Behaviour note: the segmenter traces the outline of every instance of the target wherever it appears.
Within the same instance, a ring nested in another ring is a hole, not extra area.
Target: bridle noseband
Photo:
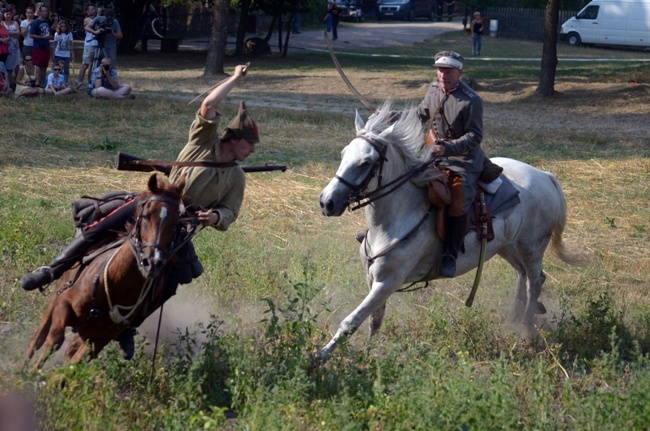
[[[137,203],[138,208],[136,212],[136,219],[134,229],[128,234],[128,243],[132,252],[138,263],[138,266],[142,266],[144,249],[149,246],[162,251],[164,263],[171,257],[170,250],[174,248],[174,240],[167,246],[162,246],[160,243],[161,226],[158,226],[158,235],[155,242],[142,242],[140,233],[141,229],[141,224],[145,206],[150,202],[160,202],[172,207],[172,210],[165,207],[161,211],[174,211],[178,212],[181,205],[181,201],[159,196],[153,195]],[[160,221],[161,225],[164,221],[164,215]]]

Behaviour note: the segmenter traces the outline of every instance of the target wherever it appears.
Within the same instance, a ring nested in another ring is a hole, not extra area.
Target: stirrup
[[[439,273],[440,277],[450,278],[454,277],[456,270],[456,258],[451,254],[445,253],[442,258],[441,267]]]

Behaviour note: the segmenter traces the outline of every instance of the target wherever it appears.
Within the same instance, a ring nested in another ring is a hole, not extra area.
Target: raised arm
[[[246,65],[238,65],[235,69],[234,74],[224,81],[213,90],[210,93],[204,100],[201,105],[200,114],[204,119],[209,120],[216,118],[216,108],[218,105],[247,73],[247,69]]]

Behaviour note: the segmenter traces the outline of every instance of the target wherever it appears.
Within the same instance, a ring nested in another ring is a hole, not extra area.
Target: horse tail
[[[569,265],[578,266],[584,266],[588,264],[588,261],[581,251],[573,250],[567,246],[563,240],[563,233],[566,226],[567,218],[567,202],[561,186],[554,174],[548,174],[557,191],[560,202],[560,209],[551,237],[551,250],[554,255]]]

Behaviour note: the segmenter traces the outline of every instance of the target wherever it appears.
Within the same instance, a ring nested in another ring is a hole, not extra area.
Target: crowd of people
[[[74,42],[70,23],[49,10],[49,6],[39,3],[27,7],[23,14],[17,13],[15,5],[0,0],[0,8],[2,15],[0,26],[0,96],[12,96],[17,99],[47,95],[59,96],[73,94],[83,91],[93,97],[110,99],[135,98],[130,85],[119,82],[116,66],[117,41],[123,37],[121,29],[113,9],[102,10],[89,3],[85,10],[84,29],[86,33],[82,57],[82,61],[76,83],[70,73],[71,67],[75,60]]]

